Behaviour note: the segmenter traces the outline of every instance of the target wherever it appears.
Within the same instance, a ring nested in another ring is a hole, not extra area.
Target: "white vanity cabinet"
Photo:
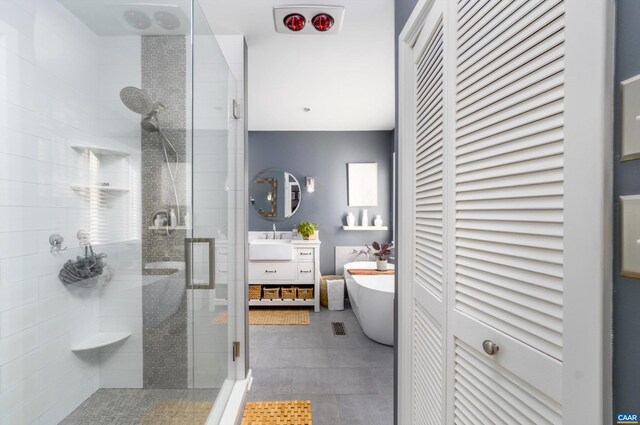
[[[320,241],[291,240],[293,251],[292,260],[275,260],[271,259],[259,260],[250,260],[248,266],[248,284],[252,285],[288,287],[308,288],[314,287],[314,299],[271,299],[249,300],[249,306],[280,306],[284,307],[299,306],[313,306],[316,312],[320,312]],[[269,241],[260,240],[261,244]]]

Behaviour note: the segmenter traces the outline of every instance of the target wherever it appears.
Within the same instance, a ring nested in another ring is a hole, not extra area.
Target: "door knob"
[[[492,356],[496,354],[499,350],[499,348],[498,344],[494,343],[495,342],[489,340],[485,340],[482,344],[483,349],[485,353]]]

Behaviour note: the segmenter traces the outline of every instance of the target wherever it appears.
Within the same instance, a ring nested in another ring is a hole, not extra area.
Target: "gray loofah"
[[[103,273],[105,265],[103,260],[107,255],[103,253],[95,255],[91,245],[85,246],[85,257],[78,256],[76,261],[68,260],[60,271],[59,276],[59,280],[65,284],[72,284],[82,286],[86,286],[96,283],[98,277]]]

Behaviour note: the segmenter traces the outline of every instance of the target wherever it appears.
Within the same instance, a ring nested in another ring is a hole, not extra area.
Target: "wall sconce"
[[[306,189],[308,193],[313,193],[315,190],[315,178],[310,176],[307,176],[306,179]]]

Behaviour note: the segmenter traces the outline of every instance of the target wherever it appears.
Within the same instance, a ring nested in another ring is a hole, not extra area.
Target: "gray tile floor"
[[[218,389],[197,389],[193,390],[183,389],[99,389],[73,412],[59,424],[64,425],[136,425],[154,405],[157,401],[171,400],[214,401],[218,393]]]
[[[250,326],[250,361],[254,379],[247,401],[257,401],[303,399],[312,400],[313,425],[391,425],[393,421],[393,348],[376,343],[364,335],[351,309],[347,308],[343,311],[330,311],[323,308],[320,313],[311,313],[311,324],[307,326]],[[331,321],[344,321],[348,336],[333,336]]]

